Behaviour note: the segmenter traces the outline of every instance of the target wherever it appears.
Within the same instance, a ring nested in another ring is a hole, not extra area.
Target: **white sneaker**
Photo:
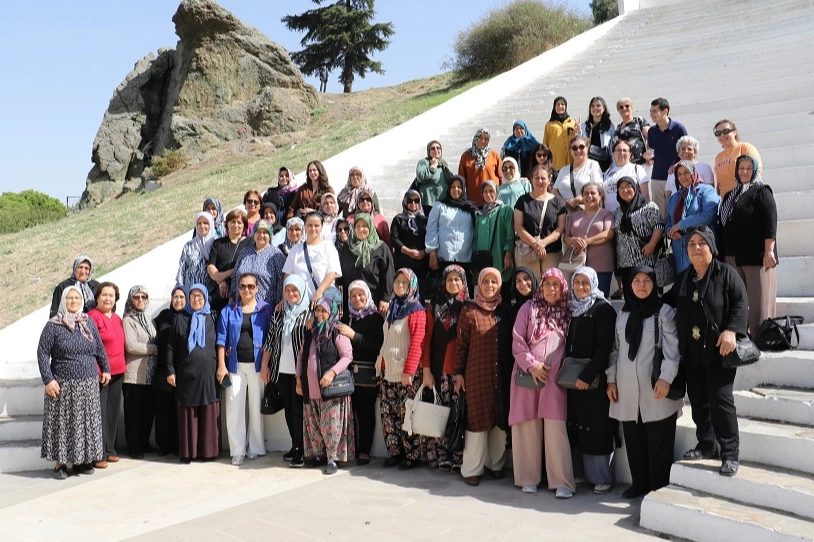
[[[560,487],[556,489],[555,497],[559,499],[567,499],[573,497],[573,492],[567,488],[563,487]]]
[[[602,494],[606,493],[611,489],[612,485],[613,484],[598,484],[594,486],[593,491],[596,494]]]
[[[526,485],[522,487],[522,492],[528,494],[536,494],[538,490],[538,489],[537,485]]]
[[[259,456],[260,455],[252,452],[248,452],[246,456],[247,459],[252,460],[257,459]]]
[[[239,466],[244,464],[244,456],[242,455],[236,455],[232,457],[232,465]]]

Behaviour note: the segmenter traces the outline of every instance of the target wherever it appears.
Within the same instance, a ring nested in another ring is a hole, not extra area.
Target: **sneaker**
[[[337,464],[333,461],[329,461],[322,472],[326,475],[330,475],[334,474],[338,472],[338,468]]]
[[[242,455],[234,455],[236,456],[232,456],[232,460],[231,461],[232,465],[236,466],[240,466],[244,464],[244,456]]]
[[[438,467],[440,471],[444,472],[448,472],[452,471],[453,467],[452,463],[449,461],[444,461]]]
[[[53,474],[54,478],[59,480],[63,480],[68,478],[67,465],[57,465],[53,470]]]
[[[452,472],[460,472],[462,467],[462,465],[460,464],[453,464],[452,467]]]
[[[719,471],[720,475],[724,476],[731,477],[736,475],[739,469],[739,462],[736,460],[724,460],[721,467]]]
[[[575,485],[582,485],[587,483],[588,482],[586,478],[581,476],[579,476],[574,478]]]
[[[528,494],[536,494],[538,490],[538,489],[537,485],[526,485],[522,487],[522,492]]]
[[[289,463],[289,468],[303,468],[305,465],[305,463],[302,452],[298,450],[295,450]]]
[[[252,460],[256,459],[262,455],[264,454],[259,454],[251,452],[248,452],[246,456],[247,459]]]
[[[598,484],[594,486],[593,491],[596,494],[602,494],[606,493],[611,489],[612,485],[613,484]]]
[[[317,457],[312,457],[304,459],[304,465],[309,468],[313,468],[327,464],[326,458],[321,456],[315,456]]]
[[[296,448],[292,447],[290,450],[283,455],[283,460],[289,462],[293,459],[294,455],[297,450]]]
[[[559,499],[568,499],[572,497],[573,497],[573,492],[567,488],[563,487],[558,487],[560,488],[557,488],[555,493],[555,497]]]

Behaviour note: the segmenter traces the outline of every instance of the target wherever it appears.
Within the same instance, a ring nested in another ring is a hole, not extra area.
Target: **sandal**
[[[705,451],[697,448],[686,451],[683,456],[683,460],[689,460],[691,461],[709,459],[716,459],[718,455],[717,451]]]
[[[739,462],[736,460],[724,460],[721,467],[719,471],[720,475],[725,476],[731,477],[736,475],[739,469]]]

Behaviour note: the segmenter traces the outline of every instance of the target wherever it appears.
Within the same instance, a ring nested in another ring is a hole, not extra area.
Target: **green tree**
[[[66,206],[59,200],[34,190],[26,190],[19,193],[7,192],[0,195],[0,233],[9,233],[19,231],[35,225],[54,222],[66,216]]]
[[[598,25],[616,17],[619,15],[618,8],[618,0],[591,0],[590,6],[593,16],[594,24]]]
[[[320,7],[295,15],[283,16],[282,21],[289,30],[306,32],[300,43],[304,49],[291,54],[292,59],[306,75],[314,75],[318,73],[321,66],[326,65],[330,71],[338,67],[341,71],[339,80],[343,85],[345,93],[351,93],[355,75],[364,78],[367,72],[384,73],[381,63],[371,59],[373,52],[384,50],[389,44],[395,29],[391,22],[371,24],[375,13],[374,6],[375,0],[340,0],[324,6],[325,0],[311,0]]]

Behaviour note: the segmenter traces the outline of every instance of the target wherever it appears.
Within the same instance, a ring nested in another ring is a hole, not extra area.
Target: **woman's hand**
[[[768,269],[776,267],[777,261],[773,252],[768,252],[764,254],[763,261],[763,267]]]
[[[339,333],[344,336],[352,340],[355,336],[355,332],[352,328],[347,325],[339,323],[336,328]]]
[[[588,241],[586,237],[571,237],[572,245],[576,250],[576,254],[580,253],[587,249],[588,245]]]
[[[402,374],[401,379],[402,384],[409,389],[411,389],[413,385],[413,376],[411,375],[406,374]]]
[[[296,377],[295,390],[296,394],[302,396],[303,394],[302,386],[302,382],[300,377]]]
[[[329,370],[324,374],[320,380],[320,387],[324,388],[328,387],[332,382],[336,376],[336,374],[333,370]]]
[[[466,392],[465,387],[465,383],[464,376],[462,375],[455,375],[455,385],[454,390],[455,394],[459,394],[462,391]]]
[[[429,368],[423,368],[423,378],[422,383],[424,387],[430,388],[434,388],[434,378]]]
[[[545,258],[546,254],[546,246],[541,239],[537,238],[531,246],[537,255],[541,260]]]
[[[737,338],[735,332],[728,330],[724,330],[719,336],[716,344],[719,348],[719,352],[721,356],[726,356],[735,350],[737,343]]]
[[[645,256],[649,256],[653,254],[655,252],[656,246],[653,242],[649,242],[643,247],[642,248],[642,254]]]
[[[380,301],[378,305],[378,309],[380,314],[384,315],[386,314],[389,308],[390,303],[385,301]]]
[[[167,376],[166,380],[169,385],[173,387],[176,387],[176,376],[173,374],[171,374]]]
[[[589,388],[589,384],[585,382],[578,378],[575,384],[577,389],[580,390],[586,390]]]
[[[314,318],[312,317],[307,320],[306,321],[304,325],[305,325],[306,329],[310,331],[313,327],[314,323]]]
[[[432,270],[438,270],[439,267],[437,254],[436,252],[433,252],[429,253],[429,265]]]
[[[678,224],[674,224],[669,230],[668,233],[668,237],[673,240],[677,240],[681,239],[681,232],[680,228]]]
[[[225,365],[226,364],[222,365],[219,364],[216,374],[216,378],[219,384],[222,384],[222,382],[225,377],[228,373],[228,370]]]
[[[580,198],[579,197],[575,197],[565,201],[566,207],[571,211],[575,211],[579,209],[580,202]]]
[[[54,379],[45,386],[45,391],[46,395],[53,399],[55,399],[60,393],[60,387],[57,381]]]
[[[100,376],[99,380],[102,385],[105,386],[111,381],[111,376],[109,372],[102,372]]]
[[[616,383],[608,383],[607,386],[606,392],[609,399],[612,403],[618,403],[618,392]]]
[[[669,391],[670,385],[667,381],[663,379],[659,379],[656,383],[654,387],[654,396],[656,400],[662,399],[666,397]]]
[[[224,299],[228,297],[228,294],[229,288],[226,282],[227,281],[221,281],[218,285],[220,297]]]
[[[270,370],[268,366],[269,365],[263,365],[262,367],[259,375],[264,384],[268,384],[270,380]]]
[[[275,310],[278,311],[282,311],[284,308],[284,300],[281,299],[275,307]]]
[[[513,269],[513,260],[512,253],[508,251],[504,253],[503,266],[503,270]]]
[[[319,301],[324,295],[325,289],[321,286],[315,290],[310,306],[311,310],[314,310]]]

